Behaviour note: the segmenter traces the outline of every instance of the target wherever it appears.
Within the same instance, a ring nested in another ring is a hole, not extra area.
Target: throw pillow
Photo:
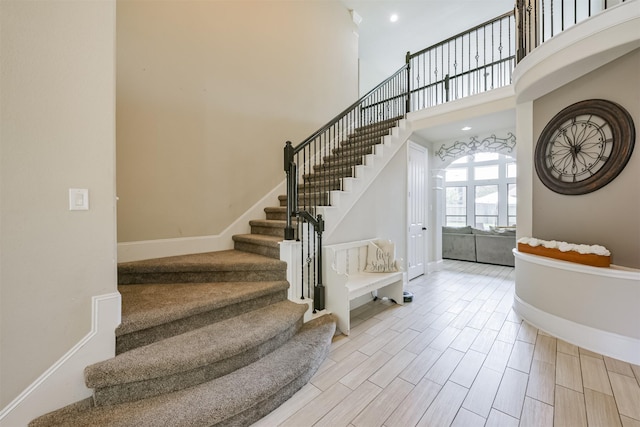
[[[365,269],[366,272],[394,272],[398,271],[397,265],[395,259],[395,247],[393,243],[389,241],[376,241],[374,242],[369,242],[367,249],[367,261]]]

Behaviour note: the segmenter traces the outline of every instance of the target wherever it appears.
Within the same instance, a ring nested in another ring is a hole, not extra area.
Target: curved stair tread
[[[287,208],[286,207],[278,206],[271,206],[269,207],[265,207],[264,210],[265,212],[272,213],[285,213],[287,212]]]
[[[234,250],[221,251],[177,256],[122,263],[118,264],[118,273],[144,273],[177,272],[222,271],[249,271],[272,270],[287,270],[285,262],[257,254]]]
[[[266,282],[236,282],[202,283],[152,284],[140,284],[119,286],[118,289],[122,296],[122,322],[115,331],[117,336],[148,328],[241,302],[288,289],[290,284],[285,281],[270,281]]]
[[[117,427],[195,426],[248,425],[264,416],[281,404],[303,386],[316,371],[328,353],[335,328],[335,318],[329,314],[306,323],[297,334],[283,346],[253,363],[230,374],[190,388],[142,400],[115,405],[89,408],[85,405],[75,404],[43,416],[29,423],[31,427],[95,425]]]
[[[90,388],[96,388],[151,379],[171,375],[205,366],[241,353],[285,332],[297,323],[301,321],[308,306],[285,300],[268,306],[188,332],[128,351],[112,358],[89,366],[85,369],[86,385]]]

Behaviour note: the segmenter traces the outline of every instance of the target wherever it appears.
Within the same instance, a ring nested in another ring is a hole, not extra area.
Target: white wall
[[[7,405],[86,335],[92,328],[92,298],[102,295],[113,295],[116,291],[115,166],[115,1],[41,1],[3,0],[0,4],[1,52],[0,70],[1,76],[0,217],[0,295],[0,409]],[[88,188],[90,201],[89,211],[68,211],[68,188]],[[83,365],[75,373],[81,378]],[[108,345],[102,357],[109,357]],[[112,335],[107,342],[114,347]],[[69,390],[61,389],[56,393],[63,394]]]
[[[359,199],[345,218],[322,244],[333,244],[372,238],[378,238],[392,240],[396,247],[396,257],[406,260],[407,222],[407,143],[405,143]]]

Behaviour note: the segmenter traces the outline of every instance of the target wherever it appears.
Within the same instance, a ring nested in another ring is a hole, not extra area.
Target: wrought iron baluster
[[[313,298],[313,293],[312,288],[314,285],[314,281],[312,263],[313,261],[311,247],[311,242],[313,239],[313,234],[311,230],[309,221],[306,221],[306,250],[307,276],[307,298]]]
[[[445,72],[444,59],[444,45],[441,44],[440,47],[441,70],[443,77],[443,81],[444,79]],[[445,98],[445,93],[444,84],[441,84],[441,103],[443,103]]]
[[[487,29],[486,25],[483,29],[484,36],[483,39],[484,66],[484,87],[483,91],[488,91],[487,76],[487,34]],[[491,61],[493,64],[494,60],[493,37],[493,22],[490,27],[491,29],[491,34],[492,38],[491,42],[492,46],[491,53]],[[493,83],[493,75],[492,77],[492,85]]]
[[[551,11],[550,12],[551,19],[550,26],[550,37],[552,37],[555,35],[554,30],[554,1],[552,0],[550,0]]]
[[[451,73],[450,66],[451,62],[450,47],[450,43],[446,43],[447,49],[447,78],[445,78],[445,101],[448,102],[450,98],[449,97],[449,84],[448,77],[449,77]],[[444,45],[443,47],[443,61],[444,59]]]
[[[531,43],[531,47],[530,50],[533,50],[533,48],[537,47],[540,41],[543,36],[544,32],[539,33],[539,21],[538,23],[539,15],[538,8],[537,6],[534,15],[534,39]],[[529,0],[529,5],[527,11],[529,16],[529,20],[531,20],[530,16],[533,9],[531,2],[533,0]],[[544,29],[544,21],[542,18],[542,25]],[[542,0],[543,5],[545,0]],[[530,34],[531,29],[528,33]]]
[[[453,94],[452,98],[453,100],[458,99],[457,86],[457,38],[453,40],[453,75]]]
[[[540,43],[544,42],[546,40],[545,23],[546,25],[545,12],[545,0],[540,0],[540,4],[541,8],[540,12],[541,14],[540,18],[541,20],[541,26]],[[536,46],[533,47],[537,47],[537,44]]]
[[[470,96],[473,92],[472,91],[472,77],[471,70],[472,66],[471,64],[472,58],[471,54],[472,48],[472,32],[470,32],[468,36],[468,63],[469,71],[467,79],[468,85],[468,93]]]
[[[311,238],[310,247],[309,253],[312,260],[317,259],[316,239]],[[318,282],[317,279],[317,275],[316,262],[313,262],[313,274],[311,275],[312,279],[312,283],[314,287],[314,299],[316,299],[316,295],[315,288]],[[314,312],[316,312],[315,305],[316,305],[314,300]],[[315,225],[313,225],[314,231],[315,233]],[[312,232],[308,234],[312,237]],[[312,251],[311,249],[312,246]]]
[[[474,93],[478,93],[479,92],[480,82],[479,77],[480,79],[479,72],[479,36],[478,31],[480,30],[476,30],[475,33],[476,49],[476,53],[475,57],[476,63],[475,70],[476,68],[475,76],[476,74],[476,82],[475,86]]]

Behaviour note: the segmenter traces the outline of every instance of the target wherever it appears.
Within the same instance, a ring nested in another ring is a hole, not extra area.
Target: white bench
[[[401,271],[385,273],[379,273],[365,272],[367,257],[367,244],[378,239],[370,239],[339,244],[323,246],[323,253],[325,296],[325,308],[336,316],[338,320],[338,327],[343,334],[349,335],[350,329],[350,302],[354,299],[372,292],[376,291],[378,298],[386,297],[398,304],[404,304],[403,293],[404,273]]]

